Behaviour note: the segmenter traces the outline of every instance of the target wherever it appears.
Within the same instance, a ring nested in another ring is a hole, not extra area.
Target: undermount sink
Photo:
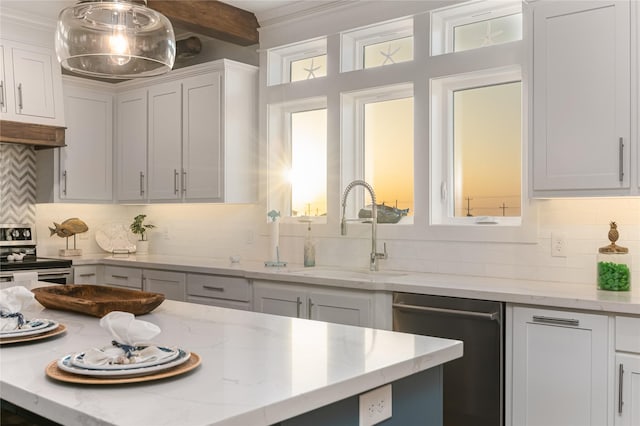
[[[407,275],[407,272],[395,271],[371,271],[363,269],[349,269],[315,267],[298,270],[292,270],[288,272],[291,274],[312,277],[319,277],[341,279],[358,279],[370,281],[380,280]]]

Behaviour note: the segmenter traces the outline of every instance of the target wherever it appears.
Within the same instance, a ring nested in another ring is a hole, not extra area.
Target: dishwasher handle
[[[481,312],[462,310],[422,306],[399,303],[392,303],[393,308],[403,310],[416,312],[437,313],[446,314],[464,317],[495,321],[499,320],[500,316],[499,312]]]

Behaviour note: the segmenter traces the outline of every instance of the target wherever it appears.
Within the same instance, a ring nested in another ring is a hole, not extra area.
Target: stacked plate
[[[178,366],[188,361],[192,353],[179,349],[162,347],[158,346],[160,355],[152,357],[147,360],[143,360],[138,362],[130,362],[132,358],[128,358],[124,355],[108,362],[91,363],[88,359],[87,352],[81,352],[67,355],[61,358],[57,362],[57,367],[61,370],[75,375],[106,378],[129,378],[153,375]],[[113,345],[99,349],[92,349],[92,358],[96,356],[96,351],[104,353],[106,358],[113,349]],[[136,352],[141,351],[148,347],[142,346],[136,348]]]
[[[46,319],[33,319],[25,322],[21,327],[17,329],[0,331],[0,343],[11,343],[38,339],[51,336],[63,331],[66,328],[55,321]]]

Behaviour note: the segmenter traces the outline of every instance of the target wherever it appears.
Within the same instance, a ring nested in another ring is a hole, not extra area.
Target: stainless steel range
[[[37,256],[34,226],[26,224],[0,224],[0,282],[6,282],[13,281],[14,273],[25,272],[37,272],[39,281],[65,284],[70,281],[72,260],[44,258]]]

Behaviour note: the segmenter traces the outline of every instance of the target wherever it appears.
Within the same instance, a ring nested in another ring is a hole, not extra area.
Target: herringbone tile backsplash
[[[24,145],[0,143],[0,223],[35,224],[36,214],[36,155],[33,147]]]

